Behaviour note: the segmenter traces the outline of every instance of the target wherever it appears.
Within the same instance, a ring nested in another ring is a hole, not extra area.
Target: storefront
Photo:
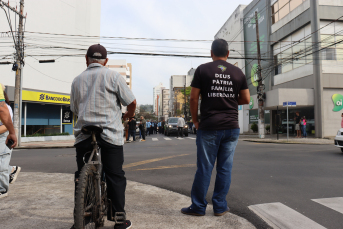
[[[70,110],[70,96],[65,94],[59,94],[41,91],[23,90],[22,95],[22,107],[21,132],[22,136],[26,136],[36,134],[48,134],[61,133],[66,132],[73,135],[73,114]],[[11,105],[13,110],[14,91],[14,87],[7,87],[6,91],[12,104]]]

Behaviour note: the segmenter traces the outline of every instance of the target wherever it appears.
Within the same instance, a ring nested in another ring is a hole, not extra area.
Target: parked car
[[[341,152],[343,152],[343,128],[342,128],[339,130],[338,131],[334,141],[335,146],[341,149]]]
[[[169,136],[172,134],[178,134],[178,130],[177,126],[178,118],[176,117],[170,117],[167,121],[165,127],[164,135]],[[183,128],[183,134],[186,136],[188,136],[188,125],[185,125]]]

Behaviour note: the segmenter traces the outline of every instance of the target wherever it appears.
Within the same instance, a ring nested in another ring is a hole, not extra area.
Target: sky
[[[178,39],[197,40],[213,40],[215,35],[228,19],[234,10],[241,4],[248,5],[251,0],[176,0],[127,0],[123,1],[115,0],[101,0],[101,36],[137,38]],[[126,59],[128,63],[132,63],[132,89],[138,104],[153,104],[153,87],[158,85],[161,81],[166,88],[169,88],[169,80],[171,75],[186,75],[190,69],[211,61],[210,58],[155,57],[147,56],[121,55],[118,54],[109,56],[110,59]],[[127,52],[140,52],[179,53],[194,55],[210,56],[210,50],[211,42],[185,42],[175,41],[171,42],[161,41],[123,40],[110,41],[102,39],[101,43],[109,50]]]

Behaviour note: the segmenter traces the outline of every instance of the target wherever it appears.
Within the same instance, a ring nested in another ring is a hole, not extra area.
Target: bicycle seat
[[[87,134],[88,135],[92,134],[92,132],[93,132],[97,135],[102,133],[103,131],[103,129],[101,125],[93,125],[89,124],[91,125],[84,125],[81,130],[83,134]]]

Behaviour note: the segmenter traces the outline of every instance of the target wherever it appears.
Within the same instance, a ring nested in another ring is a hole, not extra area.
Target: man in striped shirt
[[[76,153],[78,170],[75,174],[75,178],[78,179],[79,174],[84,164],[83,156],[93,149],[91,135],[86,135],[81,132],[82,127],[87,124],[96,125],[101,125],[103,128],[103,133],[96,139],[102,151],[101,159],[106,176],[107,188],[107,197],[112,200],[113,213],[124,212],[125,200],[126,179],[122,166],[124,161],[123,150],[123,146],[124,142],[123,135],[122,116],[121,105],[127,106],[127,111],[123,117],[125,121],[128,117],[133,117],[136,106],[136,100],[133,94],[127,85],[125,79],[117,72],[105,67],[108,60],[106,49],[99,44],[90,46],[87,52],[86,57],[87,69],[74,79],[71,88],[71,110],[78,116],[78,120],[74,128]],[[127,219],[124,224],[117,225],[113,228],[131,228],[131,222]],[[111,220],[111,216],[107,219]]]

